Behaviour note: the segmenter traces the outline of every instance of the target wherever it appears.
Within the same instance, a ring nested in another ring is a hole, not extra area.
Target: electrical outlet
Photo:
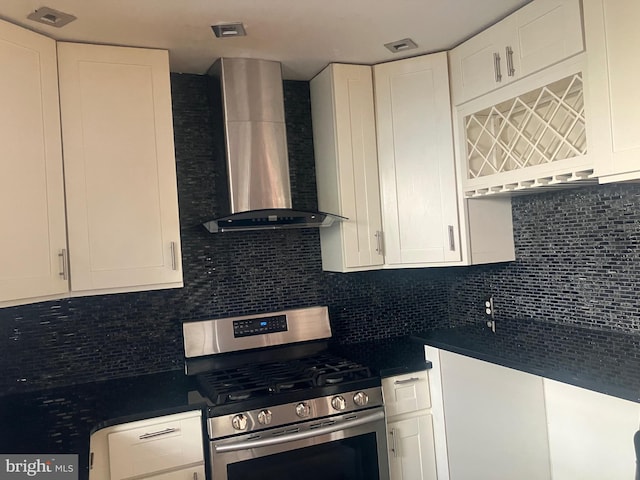
[[[494,308],[493,297],[491,296],[486,296],[484,300],[484,312],[486,316],[491,318],[492,320],[494,317]]]

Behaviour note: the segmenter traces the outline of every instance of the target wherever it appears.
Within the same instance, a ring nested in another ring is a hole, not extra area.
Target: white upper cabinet
[[[384,234],[385,263],[390,266],[442,264],[461,260],[460,237],[454,161],[448,74],[446,53],[437,53],[373,66],[374,74],[378,154]]]
[[[638,50],[640,46],[640,3],[634,0],[584,0],[585,32],[588,55],[588,74],[587,93],[590,118],[589,126],[590,152],[594,155],[596,174],[602,183],[623,180],[634,180],[640,178],[640,134],[638,128],[640,124],[640,91],[637,84],[637,79],[640,74],[640,65],[637,60]]]
[[[180,264],[180,242],[168,62],[167,51],[65,43],[58,45],[62,129],[65,155],[65,178],[71,275],[71,290],[76,291],[93,291],[105,289],[142,289],[182,286],[182,270]]]
[[[320,211],[340,214],[348,219],[329,228],[320,229],[323,270],[345,272],[380,268],[384,262],[381,246],[381,220],[372,73],[370,66],[331,64],[310,82],[318,203]]]
[[[63,273],[66,242],[62,154],[60,131],[56,54],[55,41],[17,26],[0,21],[0,112],[0,220],[4,232],[0,236],[0,304],[31,297],[43,297],[64,293],[69,287]]]
[[[578,53],[584,50],[581,19],[580,0],[535,0],[498,23],[450,51],[453,104],[458,105],[538,71]]]

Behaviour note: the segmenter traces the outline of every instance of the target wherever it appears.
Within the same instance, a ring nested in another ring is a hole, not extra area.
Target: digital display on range
[[[257,319],[237,320],[233,321],[234,338],[259,335],[287,331],[287,324],[286,315],[277,315],[279,316],[267,317]]]

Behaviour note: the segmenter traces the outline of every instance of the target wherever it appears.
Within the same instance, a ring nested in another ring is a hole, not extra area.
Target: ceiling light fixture
[[[385,44],[384,46],[388,49],[393,53],[396,53],[412,49],[417,48],[417,44],[409,38],[404,39]]]
[[[236,23],[232,23],[216,25],[212,26],[213,31],[218,38],[228,38],[233,37],[246,36],[246,32],[242,23],[238,22]]]
[[[28,19],[50,26],[60,28],[75,20],[78,17],[47,7],[42,7],[27,16]]]

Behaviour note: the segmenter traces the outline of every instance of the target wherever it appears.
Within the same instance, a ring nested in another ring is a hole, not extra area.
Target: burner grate
[[[212,371],[199,376],[198,380],[205,393],[215,405],[221,405],[290,392],[307,390],[311,388],[335,385],[372,377],[369,369],[357,363],[326,353],[310,357],[306,357],[285,362],[273,362],[249,365],[236,368]]]

